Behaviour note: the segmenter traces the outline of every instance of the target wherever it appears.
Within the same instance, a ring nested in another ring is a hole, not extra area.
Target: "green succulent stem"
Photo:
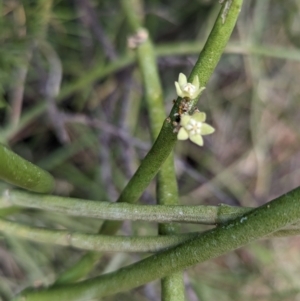
[[[120,195],[117,202],[124,202],[135,203],[159,171],[163,164],[171,154],[177,140],[176,132],[174,134],[174,127],[173,123],[176,119],[175,115],[178,111],[180,102],[178,98],[168,118],[165,119],[159,134],[153,146],[142,162],[140,166]],[[241,8],[242,0],[232,0],[231,7],[227,13],[225,23],[223,17],[224,3],[221,9],[220,13],[206,43],[205,50],[200,53],[199,59],[191,74],[190,80],[197,74],[203,86],[208,81],[224,50],[226,44],[229,39]],[[95,259],[98,255],[89,254],[85,259],[84,266],[81,261],[79,270],[74,268],[71,272],[72,276],[61,276],[66,278],[64,279],[74,280],[83,275],[81,271],[90,269],[89,265],[93,265]],[[120,226],[120,222],[107,222],[101,230],[101,234],[112,234],[116,232]],[[132,26],[136,31],[139,27],[139,22],[129,9]],[[211,64],[212,67],[209,67],[205,64]],[[121,4],[126,5],[126,0]]]
[[[162,88],[160,83],[156,60],[155,51],[149,36],[136,50],[137,57],[141,73],[142,73],[145,90],[145,94],[149,111],[150,121],[150,129],[153,142],[159,134],[162,122],[165,118],[165,112]],[[167,203],[178,204],[178,194],[177,185],[174,167],[173,157],[170,149],[169,154],[169,158],[164,164],[160,172],[158,179],[158,203],[163,204]],[[136,203],[145,189],[145,178],[149,173],[152,174],[149,170],[157,160],[159,156],[155,152],[147,167],[144,159],[143,163],[147,170],[142,170],[134,175],[125,189],[121,194],[117,202]],[[137,13],[132,9],[133,5],[132,0],[125,0],[121,2],[126,16],[133,32],[137,32],[142,26]],[[100,258],[95,254],[87,254],[82,261],[87,261],[83,269],[77,269],[76,265],[68,272],[64,273],[63,277],[71,278],[67,275],[72,273],[72,278],[83,276],[82,272],[88,271],[88,265],[93,266],[94,262]],[[118,222],[106,221],[100,229],[100,233],[105,234],[114,234],[119,228],[122,223]],[[166,225],[160,227],[160,234],[169,234],[174,233],[175,226],[171,225]],[[154,176],[153,174],[148,180],[148,185]],[[77,266],[81,267],[83,263],[79,262]],[[184,291],[183,281],[181,290]],[[161,166],[157,166],[156,173]],[[169,228],[169,231],[161,230]],[[179,291],[178,286],[176,291]],[[168,185],[164,184],[168,182]]]
[[[123,203],[112,203],[101,201],[95,201],[57,196],[36,194],[22,191],[8,190],[2,190],[0,194],[0,209],[4,209],[14,207],[30,208],[44,210],[74,216],[96,218],[110,220],[117,220],[121,221],[125,220],[138,221],[137,220],[161,223],[193,223],[210,225],[222,224],[235,218],[254,209],[252,208],[238,207],[225,205],[215,206],[210,206],[198,205],[194,206],[180,205],[146,205]]]
[[[30,208],[44,210],[74,216],[95,218],[113,220],[119,220],[144,221],[162,223],[190,223],[210,225],[221,225],[242,216],[255,208],[230,206],[226,205],[213,206],[195,205],[197,206],[177,205],[158,205],[152,206],[136,204],[120,203],[113,203],[71,198],[65,197],[31,193],[23,191],[7,190],[1,190],[0,197],[0,216],[4,216],[14,214],[22,210],[22,208]],[[280,230],[280,234],[275,231],[276,237],[281,236],[285,233],[289,236],[299,232],[299,224],[288,226],[285,230]]]
[[[163,99],[163,93],[159,77],[154,47],[149,36],[146,41],[139,46],[136,50],[140,70],[142,74],[147,104],[150,120],[150,127],[152,139],[154,142],[159,134],[163,120],[165,119],[165,107]],[[176,173],[174,167],[174,160],[172,150],[165,162],[162,165],[157,177],[157,203],[161,205],[178,205],[179,203],[177,182],[176,177]],[[185,290],[183,280],[183,276],[182,272],[178,272],[161,279],[161,297],[162,301],[184,301]],[[172,223],[168,223],[166,224],[159,224],[158,230],[159,234],[164,236],[177,233],[180,225]],[[129,8],[132,7],[133,1],[129,0],[130,1],[122,1],[124,10],[129,19],[133,19],[132,12],[135,11]],[[131,30],[137,30],[133,25]]]
[[[176,114],[178,111],[180,103],[180,99],[178,99],[173,107],[169,116],[165,120],[158,136],[153,146],[142,162],[138,169],[121,194],[118,201],[123,202],[127,201],[134,202],[138,199],[154,177],[158,172],[161,167],[172,151],[177,140],[176,133],[174,133],[174,127],[172,122],[176,120]],[[224,3],[221,9],[211,33],[208,38],[203,51],[200,53],[199,58],[191,73],[190,80],[192,80],[195,75],[198,75],[201,83],[205,85],[209,79],[223,52],[232,32],[241,8],[242,0],[233,0],[230,9],[227,14],[225,23],[223,23],[222,13],[223,15]],[[214,67],[210,67],[206,64],[210,64]]]
[[[60,230],[53,230],[28,226],[23,224],[13,222],[0,218],[0,231],[6,235],[21,238],[40,243],[64,246],[68,246],[84,250],[89,250],[103,252],[142,252],[151,253],[161,251],[163,250],[179,244],[197,235],[196,233],[190,233],[177,235],[159,236],[145,236],[141,237],[131,236],[113,236],[94,234],[90,234]]]
[[[174,127],[172,123],[176,119],[175,114],[178,110],[180,102],[177,101],[171,111],[171,114],[165,120],[158,136],[154,144],[149,152],[143,160],[137,171],[122,192],[118,200],[120,202],[134,202],[138,199],[154,177],[157,174],[161,167],[172,151],[177,140],[176,133],[174,133]],[[229,39],[236,21],[242,5],[242,0],[233,0],[229,11],[226,18],[226,22],[223,24],[222,18],[223,8],[222,8],[213,28],[204,47],[205,51],[202,51],[196,64],[192,71],[190,78],[191,79],[197,74],[202,82],[202,83],[206,84],[219,60],[221,55],[224,50],[226,43]],[[214,66],[213,68],[206,67],[206,60]],[[209,50],[208,45],[213,48]]]
[[[9,149],[5,145],[0,144],[0,179],[19,187],[23,188],[27,190],[42,193],[48,193],[52,191],[54,187],[54,180],[52,176],[46,171],[26,160],[21,157]]]
[[[14,301],[24,300],[29,301],[49,301],[54,299],[65,300],[88,300],[117,293],[137,287],[156,279],[161,278],[180,271],[194,265],[216,257],[271,234],[276,231],[298,222],[300,218],[300,208],[299,203],[300,193],[300,189],[298,188],[258,208],[221,226],[217,227],[168,250],[153,255],[139,262],[130,265],[120,270],[91,279],[74,284],[70,284],[58,286],[42,290],[30,292],[25,292]]]

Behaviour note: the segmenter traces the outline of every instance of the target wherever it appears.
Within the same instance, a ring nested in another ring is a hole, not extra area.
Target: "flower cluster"
[[[178,133],[177,138],[179,140],[186,140],[189,138],[191,141],[200,146],[203,146],[203,140],[202,136],[212,134],[215,130],[214,128],[206,123],[205,124],[206,117],[206,113],[196,111],[193,115],[185,115],[181,116],[181,118],[180,123],[181,127]]]
[[[180,117],[180,128],[178,132],[177,139],[180,140],[185,140],[189,139],[196,144],[203,147],[203,140],[202,136],[211,134],[216,130],[205,122],[206,118],[206,114],[197,110],[191,116],[187,113],[179,113]],[[184,98],[189,102],[190,100],[198,97],[205,87],[200,87],[200,84],[198,76],[195,76],[192,83],[188,83],[185,75],[180,72],[178,82],[175,82],[176,91],[178,96]]]
[[[198,97],[200,94],[205,88],[206,87],[200,87],[200,84],[198,76],[195,76],[192,83],[188,83],[187,81],[187,77],[182,73],[180,73],[179,76],[178,82],[175,82],[176,91],[178,96],[183,98],[185,97],[190,99],[194,99]]]

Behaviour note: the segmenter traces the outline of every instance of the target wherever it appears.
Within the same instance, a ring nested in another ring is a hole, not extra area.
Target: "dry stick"
[[[115,272],[106,274],[92,279],[73,284],[67,284],[31,292],[25,292],[14,301],[47,301],[58,300],[62,301],[77,300],[88,300],[105,296],[128,290],[142,285],[156,279],[161,278],[194,265],[216,257],[252,242],[300,220],[300,208],[299,204],[300,192],[300,187],[246,214],[242,217],[237,218],[233,221],[205,233],[180,245],[149,257],[141,261],[121,269]]]

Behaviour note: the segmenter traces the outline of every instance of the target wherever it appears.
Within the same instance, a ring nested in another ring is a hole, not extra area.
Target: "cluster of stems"
[[[241,208],[226,206],[180,206],[178,200],[178,190],[175,175],[172,152],[177,139],[174,128],[182,100],[178,97],[168,117],[164,115],[163,95],[156,63],[156,53],[155,48],[136,11],[132,0],[123,0],[121,3],[129,25],[134,35],[138,35],[142,29],[145,39],[136,46],[135,53],[137,62],[142,75],[150,120],[150,128],[153,145],[139,167],[114,204],[67,198],[6,190],[1,190],[0,201],[0,231],[8,235],[20,237],[43,243],[50,243],[90,250],[78,263],[57,278],[53,286],[46,289],[23,291],[15,300],[39,301],[54,300],[88,300],[105,296],[137,287],[156,279],[162,279],[162,300],[171,301],[184,300],[184,288],[182,271],[188,267],[228,252],[258,239],[298,234],[300,229],[299,224],[300,210],[298,204],[300,197],[300,189],[296,189],[258,208]],[[242,0],[225,0],[211,32],[188,79],[191,83],[197,76],[202,86],[206,85],[224,50],[234,27],[242,5]],[[106,219],[98,234],[89,234],[58,230],[52,230],[22,225],[8,220],[4,217],[20,211],[25,207],[57,212],[69,215]],[[54,180],[50,174],[20,157],[4,146],[0,144],[0,178],[12,184],[33,192],[50,193],[54,185]],[[86,275],[101,257],[99,252],[114,251],[123,252],[146,252],[155,254],[143,260],[117,271],[79,282],[74,282]],[[158,223],[159,236],[145,237],[124,237],[115,235],[121,224],[121,220],[145,220]],[[148,206],[135,204],[155,176],[157,176],[157,206]],[[179,234],[179,223],[197,223],[217,226],[203,233]],[[119,68],[128,64],[134,59],[130,57],[111,68]],[[189,109],[193,112],[198,99],[192,99]],[[37,109],[36,114],[42,113],[44,106]],[[64,96],[65,91],[57,97],[61,100]]]

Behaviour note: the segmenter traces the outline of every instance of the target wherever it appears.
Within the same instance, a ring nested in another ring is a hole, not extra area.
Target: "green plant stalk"
[[[300,61],[300,51],[296,49],[290,49],[282,47],[275,46],[261,45],[247,45],[236,42],[229,42],[225,49],[223,53],[232,54],[264,56],[280,59]],[[174,43],[170,42],[172,43],[161,44],[156,47],[155,52],[157,57],[162,57],[167,56],[178,55],[197,54],[199,51],[199,49],[202,49],[204,45],[202,42],[186,42]]]
[[[269,159],[270,142],[266,139],[262,138],[261,133],[267,131],[264,119],[266,109],[263,98],[261,99],[257,88],[254,88],[252,92],[250,122],[250,128],[254,155],[256,159],[257,172],[256,177],[256,183],[254,189],[254,194],[259,198],[263,198],[269,193],[271,177],[271,172],[272,168]],[[249,32],[249,39],[253,45],[257,45],[262,42],[266,26],[267,18],[265,18],[266,13],[270,5],[270,0],[255,2],[253,26]],[[254,58],[250,57],[244,59],[247,66],[246,70],[253,87],[259,87],[266,70],[264,70],[262,62],[260,58]]]
[[[174,161],[173,154],[171,154],[163,165],[161,170],[158,175],[157,196],[158,200],[158,204],[162,205],[171,205],[175,206],[179,204],[178,193],[178,188],[176,178],[176,173],[174,169]],[[182,271],[179,271],[161,279],[161,301],[185,301],[185,288],[183,279],[183,275]],[[159,224],[159,235],[168,235],[175,234],[179,232],[179,225],[172,223],[165,223],[163,224]]]
[[[43,228],[38,228],[12,222],[0,218],[0,230],[5,236],[23,238],[34,242],[54,245],[67,246],[84,250],[104,252],[131,252],[148,253],[159,252],[183,243],[192,238],[196,237],[199,233],[174,234],[159,236],[142,236],[144,237],[133,236],[129,237],[125,236],[112,236],[95,234],[91,234],[62,230],[54,230]],[[300,229],[292,225],[264,237],[268,239],[271,238],[292,236],[300,234]],[[182,278],[182,274],[180,271],[178,277],[174,277],[174,279],[164,279],[168,282],[176,283],[177,278],[181,284]],[[166,294],[171,293],[171,287],[179,293],[177,285],[170,287],[167,284],[166,289]],[[0,211],[0,217],[4,216],[11,213]]]
[[[180,102],[178,99],[176,103],[172,108],[170,116],[165,121],[157,139],[151,150],[145,158],[135,174],[123,191],[118,201],[124,201],[129,200],[134,201],[139,198],[142,193],[156,174],[161,166],[170,154],[176,142],[176,133],[173,132],[174,128],[172,122],[176,120],[174,114],[178,112]],[[217,19],[210,35],[189,78],[191,81],[197,74],[203,86],[205,85],[209,79],[222,54],[236,22],[239,13],[241,8],[242,0],[233,0],[229,11],[228,12],[225,23],[223,25],[222,16],[224,5],[222,8]]]
[[[286,194],[224,225],[216,228],[175,247],[149,257],[137,263],[128,266],[118,271],[100,276],[80,283],[63,285],[47,289],[31,292],[25,292],[15,299],[15,301],[23,300],[30,301],[49,301],[54,299],[62,301],[67,300],[88,300],[105,296],[128,290],[142,285],[156,279],[161,278],[194,265],[216,257],[252,242],[296,222],[300,220],[300,208],[299,204],[300,192],[300,187]]]
[[[163,121],[165,117],[165,112],[162,91],[159,78],[154,51],[150,39],[147,39],[144,43],[137,48],[137,55],[140,68],[143,78],[146,93],[146,99],[148,104],[150,119],[151,131],[152,139],[155,140],[159,133]],[[57,280],[61,283],[65,281],[66,278],[68,282],[72,279],[84,276],[89,269],[88,266],[92,267],[95,261],[99,260],[100,255],[92,254],[86,254],[80,262],[67,271]],[[136,31],[140,26],[139,20],[132,7],[132,1],[121,1],[128,20],[133,30]],[[121,224],[120,222],[116,222],[106,221],[100,229],[100,233],[107,234],[114,234],[119,228]],[[172,172],[172,175],[168,175],[168,179],[173,181],[174,185],[169,185],[168,188],[175,188],[175,191],[166,191],[165,194],[170,194],[174,196],[175,192],[178,196],[174,167],[173,169],[173,161],[168,160],[167,172]],[[119,198],[116,202],[136,202],[139,196],[137,195],[135,199],[129,198]],[[137,188],[133,188],[130,193],[132,193]],[[83,267],[82,262],[86,262]],[[182,284],[182,291],[184,288]]]
[[[6,147],[0,143],[0,179],[22,188],[32,191],[42,193],[48,193],[52,191],[54,187],[54,180],[52,176],[47,172],[43,170],[37,166],[26,160],[22,158],[10,150]]]
[[[91,270],[95,263],[96,262],[98,261],[101,256],[101,254],[94,252],[88,252],[74,265],[70,267],[57,278],[54,284],[55,285],[65,284],[75,282],[85,277]]]
[[[136,51],[141,74],[142,74],[143,82],[145,89],[145,96],[147,103],[148,110],[150,119],[150,128],[152,139],[154,142],[160,132],[161,126],[166,116],[164,103],[163,98],[163,94],[160,82],[159,77],[153,46],[149,37],[145,42],[138,47]],[[123,1],[124,3],[128,1]]]
[[[175,121],[175,113],[179,110],[180,100],[178,99],[173,108],[169,117],[164,122],[158,137],[153,146],[142,162],[140,166],[122,192],[117,202],[128,202],[132,203],[136,202],[146,188],[156,175],[163,164],[170,154],[177,140],[176,134],[173,132],[174,128],[171,122]],[[242,0],[233,0],[224,25],[222,22],[222,13],[224,6],[222,8],[206,44],[210,45],[211,49],[206,48],[200,55],[201,59],[199,59],[192,72],[191,78],[197,74],[204,86],[213,72],[213,68],[207,67],[206,59],[212,66],[216,66],[225,47],[226,43],[229,39],[241,8]],[[84,259],[85,262],[84,267],[81,262],[61,276],[58,280],[60,282],[66,279],[74,281],[82,276],[83,266],[85,270],[90,270],[98,256],[90,254]],[[101,234],[114,234],[120,227],[121,222],[106,222],[101,230]]]
[[[170,115],[164,122],[162,128],[153,146],[142,162],[138,169],[122,192],[117,202],[136,202],[146,188],[157,173],[162,165],[170,154],[177,140],[176,133],[174,133],[174,127],[171,123],[176,120],[175,114],[178,110],[180,103],[180,99],[178,99],[172,109]],[[223,8],[222,8],[210,35],[207,41],[203,51],[202,51],[196,64],[192,71],[190,78],[191,80],[196,75],[198,75],[203,85],[205,85],[219,60],[222,53],[230,36],[237,19],[241,6],[243,0],[233,0],[224,25],[222,22],[222,16]],[[116,224],[110,228],[114,231],[118,230],[119,224]],[[213,65],[213,68],[207,65],[208,63]]]
[[[0,195],[0,208],[5,208],[15,206],[38,209],[60,213],[67,215],[113,220],[129,220],[136,221],[140,220],[144,221],[166,223],[196,223],[210,225],[222,224],[246,213],[254,209],[252,208],[238,207],[225,205],[217,206],[207,206],[199,205],[195,206],[179,205],[145,205],[122,203],[114,203],[64,197],[47,195],[43,195],[11,190],[4,190]]]
[[[195,206],[179,205],[145,205],[121,203],[113,203],[71,198],[56,196],[35,194],[21,191],[16,191],[4,190],[0,196],[0,217],[21,212],[23,207],[51,211],[67,215],[105,219],[121,220],[142,221],[166,223],[195,223],[209,225],[220,225],[233,220],[254,209],[254,208],[223,205],[217,206],[207,206],[199,205]],[[299,224],[288,226],[284,231],[299,231]],[[281,235],[276,232],[276,237]]]
[[[159,78],[154,51],[151,41],[149,39],[137,49],[138,60],[143,76],[150,118],[152,137],[156,138],[158,136],[161,126],[161,124],[165,116],[165,112],[161,87],[158,78]],[[157,183],[157,200],[159,205],[178,205],[178,190],[176,178],[176,173],[174,169],[174,158],[171,150],[171,153],[166,160],[158,174]],[[164,301],[180,301],[184,300],[184,293],[185,291],[182,272],[178,272],[161,279],[161,299]],[[171,223],[166,224],[159,224],[159,235],[166,235],[178,233],[179,228],[177,224]]]
[[[222,5],[221,9],[214,25],[205,44],[203,49],[200,54],[196,63],[188,79],[188,82],[192,82],[195,76],[198,76],[201,86],[205,87],[217,64],[221,56],[224,51],[232,32],[237,20],[243,1],[244,0],[225,0]],[[179,97],[172,109],[170,116],[171,120],[174,121],[174,114],[179,112],[178,111],[181,100]],[[191,107],[190,111],[193,111],[198,101],[198,98],[191,100]],[[225,15],[227,2],[231,2],[230,8]]]
[[[23,238],[32,241],[41,243],[52,244],[63,246],[69,246],[80,249],[107,252],[144,252],[151,253],[161,251],[179,244],[197,235],[196,233],[190,233],[177,235],[159,236],[130,237],[126,236],[113,236],[93,234],[88,234],[63,230],[52,230],[44,228],[38,228],[12,222],[0,218],[0,232],[4,233],[6,236]]]
[[[145,96],[147,103],[150,120],[150,126],[152,139],[154,142],[159,134],[162,122],[165,118],[165,107],[163,99],[163,92],[159,78],[159,74],[157,66],[155,51],[150,37],[148,37],[146,41],[139,46],[136,51],[140,70],[142,74],[143,81],[145,89]],[[163,164],[161,169],[158,174],[157,181],[157,201],[159,205],[179,205],[178,193],[178,189],[176,177],[176,173],[174,167],[174,160],[172,152],[171,153]],[[161,297],[162,301],[181,301],[185,300],[185,290],[182,272],[178,272],[161,279]],[[128,20],[130,21],[132,30],[138,32],[139,28],[142,29],[141,24],[138,24],[138,13],[131,7],[134,5],[133,1],[129,0],[127,1],[122,1],[123,7]],[[168,223],[166,224],[159,224],[158,229],[159,234],[164,236],[178,233],[180,225],[172,223]]]
[[[198,75],[201,85],[205,86],[207,82],[214,70],[225,48],[229,38],[236,23],[237,18],[241,9],[242,4],[243,0],[232,0],[230,8],[224,21],[224,12],[226,4],[229,0],[225,0],[223,4],[217,19],[206,43],[189,77],[189,82],[192,82],[195,76]]]
[[[122,202],[135,203],[159,170],[161,166],[172,150],[176,140],[176,136],[173,134],[173,145],[167,144],[164,147],[161,143],[161,139],[158,138],[149,152],[142,162],[140,166],[123,191],[117,201],[118,202]],[[64,273],[57,279],[57,283],[61,283],[72,282],[86,275],[94,265],[94,264],[99,258],[99,254],[90,253]],[[101,234],[110,235],[114,234],[118,230],[122,223],[114,221],[106,221],[100,231]],[[161,131],[159,136],[164,140],[170,131]],[[170,127],[172,133],[172,130],[169,123],[167,120],[165,129],[166,128]]]

